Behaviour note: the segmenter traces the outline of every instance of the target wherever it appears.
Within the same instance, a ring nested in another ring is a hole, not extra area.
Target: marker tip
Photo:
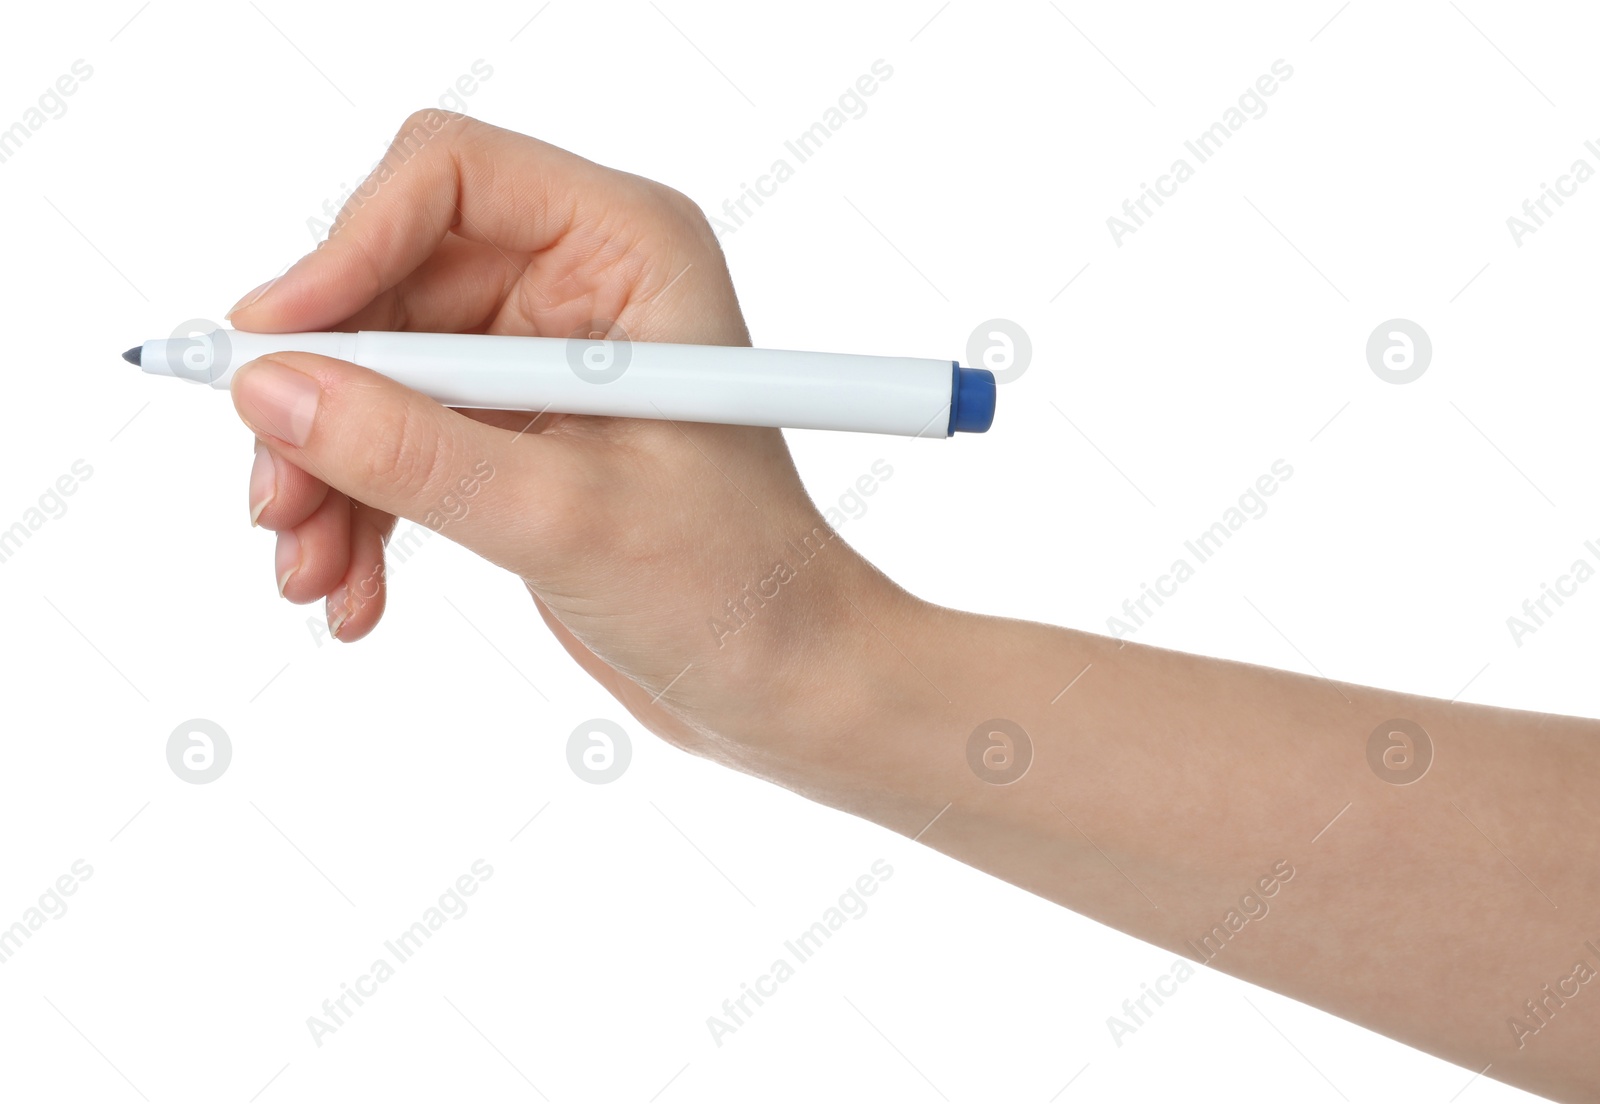
[[[127,362],[136,366],[140,366],[141,362],[142,346],[136,346],[124,352],[122,356]]]

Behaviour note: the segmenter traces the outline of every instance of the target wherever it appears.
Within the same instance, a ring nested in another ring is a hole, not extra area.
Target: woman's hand
[[[838,641],[867,634],[911,607],[905,596],[843,544],[808,500],[778,430],[524,412],[451,410],[358,366],[314,355],[284,352],[241,367],[232,384],[236,408],[260,439],[250,490],[252,519],[279,534],[275,570],[285,597],[300,603],[326,598],[330,629],[343,642],[364,637],[383,615],[385,542],[398,515],[429,525],[522,577],[551,629],[577,661],[652,730],[679,744],[768,777],[827,743],[812,734],[838,730],[845,687],[868,677]],[[262,332],[371,329],[571,336],[599,329],[645,341],[745,345],[750,341],[718,242],[698,208],[680,192],[463,116],[427,110],[408,119],[379,168],[342,211],[328,240],[230,312],[235,327]]]
[[[285,354],[243,368],[233,383],[236,405],[269,450],[252,488],[262,523],[279,530],[287,596],[303,602],[326,595],[343,640],[369,631],[381,610],[381,539],[395,516],[448,516],[447,534],[522,576],[566,648],[650,728],[683,745],[877,822],[1099,921],[1490,1075],[1561,1100],[1600,1100],[1600,995],[1578,996],[1600,915],[1600,724],[1366,688],[920,603],[890,585],[831,534],[805,494],[776,431],[581,417],[467,417],[338,360]],[[434,136],[396,142],[385,179],[322,247],[235,316],[243,329],[404,328],[569,335],[592,319],[617,319],[632,338],[738,344],[747,338],[719,249],[703,218],[681,195],[513,134],[454,117]],[[1388,778],[1366,750],[1396,722],[1431,732],[1440,752],[1425,780]],[[461,480],[478,478],[477,493],[455,510]]]

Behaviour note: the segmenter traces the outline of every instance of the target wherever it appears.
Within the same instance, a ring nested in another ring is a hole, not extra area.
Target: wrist
[[[906,592],[846,546],[847,562],[836,565],[826,609],[815,611],[816,621],[804,644],[791,642],[789,675],[768,711],[782,751],[760,774],[809,798],[898,829],[918,818],[935,795],[944,793],[953,782],[938,751],[960,744],[952,730],[958,709],[930,671],[953,672],[959,659],[951,651],[955,614]]]
[[[1093,661],[1107,660],[1114,645],[1102,638],[1024,621],[973,614],[936,605],[907,593],[867,565],[878,582],[849,592],[822,678],[811,683],[808,708],[793,711],[805,727],[783,777],[767,776],[805,796],[917,838],[937,816],[946,835],[964,821],[992,825],[1011,823],[1018,829],[1059,815],[1048,801],[1065,779],[1064,745],[1048,738],[1060,721],[1055,711],[1066,686]],[[1069,755],[1078,763],[1085,747],[1077,745]]]

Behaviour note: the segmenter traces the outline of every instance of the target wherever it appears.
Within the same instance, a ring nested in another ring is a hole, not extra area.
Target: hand
[[[784,762],[818,752],[815,730],[840,731],[818,708],[866,674],[837,643],[896,617],[908,600],[833,534],[803,490],[782,436],[777,430],[523,412],[451,410],[356,365],[310,354],[282,353],[243,366],[231,384],[236,408],[260,440],[251,482],[251,517],[279,534],[275,568],[283,595],[296,603],[326,599],[330,630],[347,643],[373,630],[384,608],[384,544],[398,516],[427,524],[523,578],[547,624],[574,658],[650,729],[682,746],[769,776]],[[426,110],[408,119],[379,168],[342,211],[327,241],[228,315],[237,328],[262,332],[371,329],[570,336],[597,320],[611,320],[632,340],[748,345],[749,339],[720,247],[699,208],[677,191],[464,116]]]
[[[1211,659],[1026,622],[942,610],[904,595],[845,546],[808,501],[777,431],[653,421],[453,411],[343,361],[283,353],[241,368],[233,383],[236,407],[266,445],[252,484],[252,510],[280,534],[279,569],[291,600],[326,598],[341,640],[368,633],[382,612],[382,540],[397,515],[428,523],[522,577],[565,648],[648,727],[680,745],[857,814],[1128,933],[1552,1098],[1593,1100],[1600,1081],[1600,997],[1574,998],[1600,904],[1599,729],[1595,722],[1449,702]],[[375,194],[356,201],[328,241],[233,316],[244,330],[407,329],[570,334],[593,319],[616,319],[633,339],[734,344],[748,341],[722,257],[704,219],[682,195],[514,134],[445,115],[413,117],[390,153]],[[1439,736],[1439,764],[1416,789],[1394,785],[1363,754],[1382,718],[1404,718]],[[1016,771],[997,778],[980,748],[997,730],[1013,738]],[[1566,993],[1557,1018],[1523,1018],[1513,999],[1554,989]]]

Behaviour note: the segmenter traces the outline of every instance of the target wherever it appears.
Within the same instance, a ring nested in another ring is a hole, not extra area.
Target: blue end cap
[[[996,403],[996,387],[993,373],[984,369],[962,367],[953,361],[951,412],[948,435],[958,432],[986,432],[992,425]]]

